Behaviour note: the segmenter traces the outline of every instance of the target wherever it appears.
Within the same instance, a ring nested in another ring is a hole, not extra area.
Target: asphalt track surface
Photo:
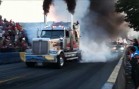
[[[109,62],[104,62],[106,63],[101,62],[95,63],[81,63],[71,62],[67,63],[67,65],[61,69],[56,69],[51,65],[45,67],[41,67],[29,68],[23,63],[16,63],[12,64],[0,65],[0,89],[101,89],[109,77],[115,66],[120,58],[120,57],[116,58],[114,59],[116,60]]]

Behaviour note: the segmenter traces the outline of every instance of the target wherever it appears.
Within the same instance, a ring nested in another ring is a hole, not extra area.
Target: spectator
[[[137,39],[135,37],[133,40],[127,39],[130,40],[132,43],[133,41],[133,46],[135,46],[139,47],[139,44]]]
[[[21,40],[24,38],[28,39],[27,38],[23,29],[22,30],[22,26],[18,23],[13,22],[15,21],[9,20],[11,21],[6,20],[6,19],[5,17],[3,21],[1,14],[0,17],[0,50],[1,48],[4,49],[8,50],[6,49],[11,48],[15,49],[17,48],[21,49],[23,48],[25,52],[25,48],[26,49],[28,45],[27,40],[23,39],[25,40]]]
[[[137,70],[136,68],[137,72],[136,77],[137,75],[136,79],[137,85],[138,88],[136,89],[139,89],[139,60],[138,58]]]
[[[0,26],[4,25],[3,24],[2,16],[0,14]]]
[[[0,20],[2,20],[2,16],[0,14]]]
[[[0,30],[0,42],[1,42],[3,34],[3,32],[1,28]]]
[[[139,85],[139,75],[138,74],[139,72],[138,67],[139,69],[138,65],[139,51],[138,51],[136,46],[134,46],[136,47],[133,46],[129,47],[130,56],[129,54],[130,63],[132,67],[131,72],[131,76],[133,80],[135,87],[135,89],[137,89],[137,88]]]

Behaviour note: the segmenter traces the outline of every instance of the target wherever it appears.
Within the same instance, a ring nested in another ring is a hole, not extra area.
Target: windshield
[[[57,38],[64,37],[64,30],[42,30],[41,37],[44,38],[48,38],[53,39]]]

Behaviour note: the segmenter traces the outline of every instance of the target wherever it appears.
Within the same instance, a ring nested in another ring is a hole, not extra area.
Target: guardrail
[[[125,54],[123,54],[118,63],[111,74],[107,81],[102,88],[103,89],[125,89],[126,82],[125,77],[125,71],[124,66],[125,62],[124,64],[125,60],[124,62],[125,56]]]
[[[0,53],[0,64],[4,64],[13,63],[24,61],[24,52],[6,52],[4,53]]]
[[[125,89],[126,84],[125,73],[125,69],[124,58],[126,57],[123,58],[120,60],[119,71],[116,79],[114,83],[114,87],[113,85],[112,89]]]

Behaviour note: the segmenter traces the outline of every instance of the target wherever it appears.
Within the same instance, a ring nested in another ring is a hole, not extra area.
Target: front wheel
[[[82,60],[82,56],[81,53],[77,53],[77,57],[78,57],[76,60],[76,62],[80,62]]]
[[[56,65],[58,69],[59,67],[59,69],[63,67],[65,63],[65,59],[63,58],[65,58],[63,53],[61,53],[61,54],[57,56],[57,64]]]

